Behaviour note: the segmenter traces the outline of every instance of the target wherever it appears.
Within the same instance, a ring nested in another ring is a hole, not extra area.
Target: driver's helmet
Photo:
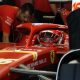
[[[52,46],[54,44],[60,44],[63,38],[63,32],[58,30],[44,30],[40,32],[38,36],[38,39],[39,43],[45,46]]]

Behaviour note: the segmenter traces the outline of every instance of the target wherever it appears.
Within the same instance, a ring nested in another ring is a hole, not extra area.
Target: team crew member
[[[33,2],[36,12],[35,10],[35,15],[38,20],[38,21],[43,22],[44,22],[43,16],[46,15],[55,15],[57,10],[56,5],[54,4],[50,4],[49,0],[34,0],[34,2]]]
[[[32,4],[29,3],[25,3],[20,9],[18,7],[10,6],[10,5],[2,5],[0,6],[0,21],[1,23],[0,23],[2,26],[0,26],[0,27],[2,27],[0,28],[2,30],[3,33],[3,37],[2,40],[3,40],[3,42],[9,42],[10,30],[12,28],[12,26],[14,27],[15,26],[21,23],[24,23],[27,22],[30,23],[30,22],[34,22],[35,21],[33,17],[34,8],[33,7]],[[2,29],[1,28],[2,28]]]

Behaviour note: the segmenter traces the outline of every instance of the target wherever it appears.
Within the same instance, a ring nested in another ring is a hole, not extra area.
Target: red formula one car
[[[28,23],[24,23],[26,24],[22,24],[18,26],[17,27],[17,34],[15,38],[15,42],[17,43],[0,43],[1,46],[0,47],[1,51],[0,49],[0,80],[27,80],[25,79],[24,79],[24,75],[22,74],[18,74],[11,72],[11,68],[13,67],[15,68],[19,68],[21,64],[22,64],[28,67],[28,68],[35,69],[40,69],[38,70],[45,68],[47,69],[47,66],[52,65],[59,62],[57,61],[60,59],[61,55],[65,54],[69,49],[68,38],[68,33],[67,31],[68,27],[64,25],[53,24],[49,23],[32,23],[34,24]],[[22,78],[23,76],[23,79],[20,78]]]

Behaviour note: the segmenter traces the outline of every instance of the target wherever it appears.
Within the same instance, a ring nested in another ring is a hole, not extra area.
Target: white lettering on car
[[[47,62],[47,59],[45,58],[38,60],[29,64],[27,64],[27,67],[32,68],[39,65],[43,64]]]
[[[18,60],[19,59],[10,59],[0,58],[0,64],[8,64]]]

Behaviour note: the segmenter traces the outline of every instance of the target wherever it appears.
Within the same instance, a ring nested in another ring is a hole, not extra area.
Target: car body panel
[[[67,43],[59,45],[55,45],[51,47],[52,46],[46,47],[48,46],[32,45],[32,40],[35,34],[41,31],[41,30],[50,29],[57,29],[65,31],[67,31],[68,27],[64,25],[50,24],[45,23],[43,24],[44,23],[40,24],[42,23],[36,24],[38,23],[34,24],[30,24],[24,23],[26,24],[22,24],[18,26],[17,27],[17,28],[22,29],[22,28],[27,29],[29,30],[29,34],[27,38],[26,37],[25,35],[23,40],[22,38],[19,42],[15,43],[0,43],[3,46],[0,46],[0,50],[1,48],[0,53],[0,80],[10,80],[13,78],[10,76],[14,75],[14,74],[10,72],[10,68],[13,67],[19,67],[21,63],[22,64],[23,64],[27,66],[28,67],[35,69],[40,69],[48,65],[57,63],[58,61],[58,59],[56,57],[57,55],[62,54],[62,55],[66,53],[69,49],[68,42],[68,35],[69,34],[65,33],[66,40],[65,38],[66,41],[65,42]],[[24,46],[23,44],[24,42]]]

